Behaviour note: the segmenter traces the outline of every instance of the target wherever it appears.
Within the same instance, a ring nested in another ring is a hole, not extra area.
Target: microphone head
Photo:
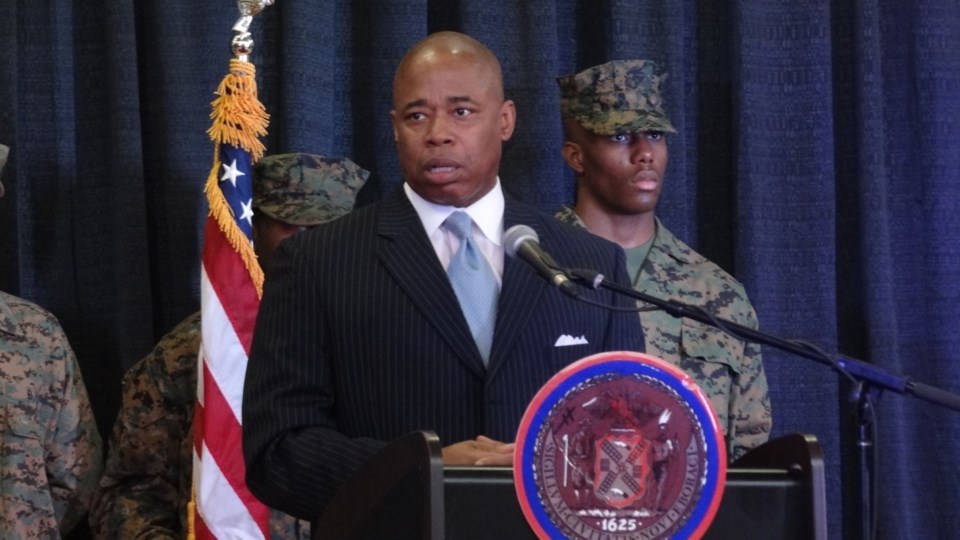
[[[511,257],[515,257],[520,246],[524,241],[530,241],[539,244],[539,239],[538,235],[534,229],[526,225],[519,224],[511,227],[504,232],[503,239],[503,243],[506,254]]]

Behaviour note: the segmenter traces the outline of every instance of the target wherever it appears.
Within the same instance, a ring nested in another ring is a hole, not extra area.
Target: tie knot
[[[447,217],[444,222],[444,226],[455,235],[458,239],[463,240],[468,238],[472,239],[472,219],[467,213],[460,211],[455,211]]]

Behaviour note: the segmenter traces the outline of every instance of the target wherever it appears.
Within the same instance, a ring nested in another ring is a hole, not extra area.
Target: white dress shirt
[[[408,184],[404,182],[404,191],[418,215],[442,265],[446,269],[452,257],[459,248],[460,241],[454,234],[442,227],[443,223],[452,212],[459,210],[466,212],[473,221],[472,231],[475,242],[497,277],[498,283],[502,283],[504,252],[502,245],[504,208],[505,204],[499,176],[495,185],[484,197],[465,208],[458,208],[436,204],[425,199],[416,193]]]

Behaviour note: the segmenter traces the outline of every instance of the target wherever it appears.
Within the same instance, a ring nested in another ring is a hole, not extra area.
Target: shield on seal
[[[594,467],[595,479],[594,490],[597,497],[613,507],[620,508],[626,507],[643,496],[645,492],[650,468],[648,464],[651,445],[647,439],[636,433],[629,435],[610,433],[596,441],[596,457]]]

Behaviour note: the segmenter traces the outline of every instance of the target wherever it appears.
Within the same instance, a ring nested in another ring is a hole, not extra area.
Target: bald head
[[[398,86],[404,84],[404,77],[410,70],[447,63],[467,62],[472,64],[485,75],[483,82],[491,88],[498,99],[503,100],[504,93],[501,67],[499,61],[490,49],[472,37],[458,32],[446,31],[432,34],[416,44],[406,53],[397,69],[393,83],[393,92],[395,100],[399,90]]]
[[[430,36],[414,46],[404,57],[397,71],[393,85],[393,109],[390,114],[401,167],[406,184],[422,197],[437,204],[465,208],[482,198],[496,186],[503,142],[509,139],[514,129],[516,114],[513,102],[504,98],[502,75],[499,62],[489,49],[469,36],[452,32],[442,32]]]

